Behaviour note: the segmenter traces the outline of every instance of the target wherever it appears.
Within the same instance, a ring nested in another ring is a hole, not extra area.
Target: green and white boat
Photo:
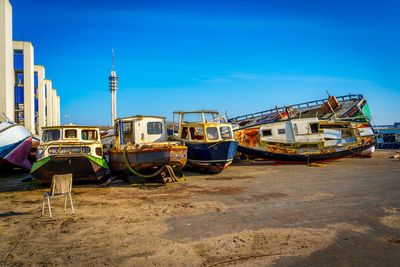
[[[73,181],[98,181],[103,180],[108,173],[109,167],[106,161],[103,157],[103,150],[98,127],[90,126],[82,126],[68,125],[66,126],[59,126],[43,127],[40,140],[40,144],[37,149],[36,161],[33,165],[31,171],[32,176],[41,183],[50,183],[54,174],[62,174],[73,173]]]

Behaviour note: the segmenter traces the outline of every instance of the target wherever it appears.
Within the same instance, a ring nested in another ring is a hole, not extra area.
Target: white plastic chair
[[[56,197],[60,197],[64,196],[65,198],[64,212],[66,212],[67,198],[69,195],[72,212],[73,215],[74,213],[74,209],[72,201],[71,193],[72,187],[72,174],[64,174],[60,175],[54,175],[52,179],[51,188],[51,192],[45,192],[43,199],[42,208],[42,215],[44,215],[45,203],[45,199],[47,196],[47,201],[48,205],[50,218],[52,217],[51,210],[50,202],[50,198]]]

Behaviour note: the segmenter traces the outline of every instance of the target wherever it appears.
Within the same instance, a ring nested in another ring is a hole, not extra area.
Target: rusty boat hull
[[[129,169],[128,165],[137,172],[144,175],[152,174],[161,168],[167,165],[171,166],[174,172],[180,172],[187,162],[187,146],[167,145],[164,146],[154,146],[128,149],[126,150],[122,150],[110,149],[108,152],[109,164],[111,172],[115,175],[121,175],[125,176],[132,175],[132,173]]]
[[[244,154],[254,157],[278,162],[287,163],[294,163],[303,164],[312,163],[327,162],[336,160],[357,155],[370,148],[375,146],[377,144],[374,142],[369,143],[371,144],[357,146],[357,147],[330,152],[324,152],[312,154],[290,154],[273,152],[269,151],[250,148],[242,146],[238,146],[237,151]]]
[[[336,120],[320,120],[316,118],[307,118],[305,119],[296,119],[270,123],[242,128],[235,131],[235,138],[239,141],[238,152],[254,157],[280,162],[300,163],[325,162],[356,155],[376,145],[376,140],[371,125],[365,122],[355,122]]]
[[[99,182],[105,179],[109,168],[107,162],[101,158],[96,158],[89,155],[59,155],[55,156],[50,156],[34,163],[32,167],[31,174],[33,178],[37,180],[42,184],[47,184],[51,183],[52,177],[56,174],[65,174],[72,173],[74,182],[79,181],[92,181]]]

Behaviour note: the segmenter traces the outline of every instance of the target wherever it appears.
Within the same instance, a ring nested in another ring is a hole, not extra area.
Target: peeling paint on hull
[[[127,153],[130,164],[130,166],[140,173],[145,174],[150,174],[156,172],[160,168],[168,164],[173,168],[174,172],[178,172],[185,166],[187,159],[187,148],[184,146],[163,146],[159,147],[131,150],[127,150]],[[123,175],[132,175],[125,162],[124,156],[124,152],[120,150],[109,150],[109,163],[111,171],[116,174]],[[178,158],[173,155],[178,155],[182,155]]]
[[[241,146],[238,146],[238,152],[252,156],[278,162],[297,163],[302,164],[312,162],[326,162],[336,160],[358,154],[365,150],[370,148],[377,144],[372,143],[368,145],[364,145],[354,148],[341,151],[325,153],[305,155],[295,154],[291,154],[277,153],[255,149],[245,147]]]

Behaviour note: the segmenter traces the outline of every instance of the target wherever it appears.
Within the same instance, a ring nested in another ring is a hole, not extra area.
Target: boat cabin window
[[[228,126],[222,126],[221,128],[220,126],[220,130],[221,138],[224,139],[232,139],[232,135],[231,128]]]
[[[311,134],[312,133],[318,133],[319,125],[319,123],[310,123]]]
[[[132,122],[122,122],[123,124],[123,136],[125,143],[131,142],[135,141],[133,139],[132,126]]]
[[[188,131],[187,127],[183,127],[182,129],[181,136],[182,139],[188,139]]]
[[[118,136],[119,136],[119,122],[117,122],[119,121],[115,122],[114,131],[115,135]]]
[[[204,135],[203,128],[201,127],[190,127],[190,135],[192,140],[204,140]]]
[[[126,133],[130,133],[132,130],[132,122],[123,122],[123,132]]]
[[[217,114],[215,113],[204,113],[205,122],[216,122],[218,118]]]
[[[271,136],[272,134],[272,133],[271,129],[266,129],[262,131],[263,136]]]
[[[60,139],[60,131],[59,129],[56,129],[52,130],[44,130],[42,134],[42,141],[46,142],[47,141],[55,141]]]
[[[216,127],[207,127],[206,129],[207,139],[210,140],[215,140],[219,139],[218,130]]]
[[[148,122],[147,125],[147,133],[150,134],[161,134],[162,132],[162,123],[160,122]]]
[[[278,134],[285,134],[286,132],[286,131],[283,127],[282,129],[278,129]]]
[[[187,114],[183,114],[182,121],[184,123],[203,122],[202,114],[200,113],[185,113]]]
[[[75,129],[67,129],[69,130],[65,130],[64,134],[64,138],[69,139],[77,138],[77,130]]]
[[[82,130],[81,135],[82,140],[96,140],[98,139],[97,135],[97,131],[95,130]]]

